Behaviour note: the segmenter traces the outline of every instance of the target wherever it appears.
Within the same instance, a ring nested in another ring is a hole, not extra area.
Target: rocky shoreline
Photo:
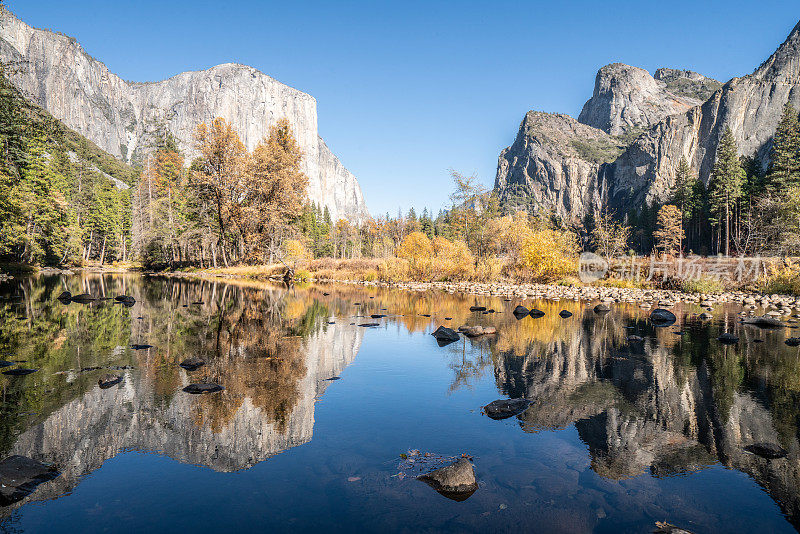
[[[779,317],[800,313],[800,298],[791,295],[765,294],[743,291],[728,291],[717,294],[697,294],[665,289],[624,288],[597,286],[566,286],[550,284],[531,284],[460,282],[405,282],[361,281],[311,278],[309,282],[321,284],[342,284],[420,292],[431,291],[440,291],[457,294],[496,297],[508,299],[543,300],[557,301],[564,300],[638,304],[642,309],[659,308],[671,308],[682,302],[699,306],[707,311],[723,304],[733,304],[742,306],[752,315],[759,309],[767,310],[768,315]],[[252,279],[244,276],[197,273],[172,272],[165,275],[182,277],[239,279]],[[263,279],[275,282],[283,282],[278,276]]]

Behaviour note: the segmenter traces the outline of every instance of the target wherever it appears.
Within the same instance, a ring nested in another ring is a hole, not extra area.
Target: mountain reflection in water
[[[349,388],[347,380],[335,381],[355,359],[372,330],[408,350],[421,350],[448,375],[443,395],[480,393],[469,414],[480,442],[475,453],[480,488],[468,501],[445,505],[478,507],[510,493],[534,511],[498,514],[464,508],[461,519],[436,525],[435,530],[530,528],[559,531],[588,531],[623,526],[639,531],[673,509],[648,501],[645,484],[640,501],[624,504],[609,483],[662,481],[724,466],[746,474],[772,498],[792,525],[800,525],[800,469],[798,439],[800,352],[782,343],[792,329],[764,330],[739,324],[735,308],[719,309],[713,322],[702,322],[692,306],[677,307],[678,325],[653,329],[644,310],[619,303],[610,314],[595,314],[586,302],[522,302],[545,312],[545,317],[516,319],[510,311],[521,302],[485,297],[406,292],[352,286],[280,287],[258,282],[222,282],[138,276],[84,274],[70,277],[40,276],[15,279],[0,286],[0,359],[21,360],[38,371],[24,378],[0,376],[0,459],[15,454],[57,465],[61,476],[41,485],[27,498],[0,510],[0,525],[29,502],[53,499],[72,491],[108,460],[126,451],[157,452],[183,463],[200,465],[221,472],[245,470],[277,454],[324,437],[314,437],[315,405],[328,388]],[[411,497],[431,492],[399,477],[392,456],[363,461],[374,466],[367,493],[347,493],[358,509],[373,511],[362,519],[370,529],[399,527],[378,510],[393,507],[399,517],[411,507],[423,514],[442,514],[440,502],[419,502]],[[605,482],[591,481],[540,461],[525,466],[525,455],[509,458],[502,438],[533,446],[544,434],[573,429],[588,450],[589,468]],[[496,326],[497,335],[466,339],[440,348],[428,334],[441,324],[454,327],[469,323]],[[481,405],[500,397],[531,399],[531,407],[509,421],[492,421],[477,414]],[[685,506],[689,529],[735,531],[745,529],[742,522],[723,526],[712,505]],[[130,294],[137,302],[129,308],[104,299],[90,304],[62,304],[55,299],[64,290],[103,297]],[[760,442],[780,445],[789,452],[786,458],[768,460],[745,451],[744,446]],[[226,388],[218,394],[195,396],[180,391],[191,382],[216,382]],[[125,377],[120,385],[100,390],[96,380],[110,370]],[[400,399],[380,405],[388,417],[416,408]],[[715,341],[722,330],[738,334],[741,342],[733,347]],[[207,362],[191,373],[177,365],[192,356]],[[398,454],[421,439],[408,428],[409,441],[390,444]],[[570,488],[561,502],[549,503],[546,496],[562,485]],[[389,389],[393,376],[373,370],[373,380]],[[498,311],[488,314],[468,311],[474,303]],[[519,429],[510,438],[501,437],[510,423]],[[428,414],[419,408],[412,415],[423,424]],[[644,337],[644,343],[627,342],[631,333]],[[152,348],[132,351],[131,344],[151,344]],[[557,313],[564,308],[575,315],[564,320]],[[757,512],[767,517],[776,512],[762,506]],[[396,361],[397,373],[402,374],[404,361]],[[378,321],[378,328],[357,325]]]

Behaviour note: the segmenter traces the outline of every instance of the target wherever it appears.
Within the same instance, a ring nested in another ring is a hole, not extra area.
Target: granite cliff
[[[30,27],[7,10],[0,8],[0,61],[16,63],[22,66],[10,79],[24,95],[107,152],[128,162],[139,162],[152,145],[153,137],[158,128],[165,126],[177,138],[180,147],[190,159],[194,154],[193,134],[197,124],[220,116],[230,121],[248,148],[253,149],[278,119],[285,117],[290,121],[304,154],[305,171],[310,179],[308,194],[311,201],[329,208],[333,218],[361,219],[368,216],[362,193],[356,178],[343,166],[318,135],[316,100],[309,95],[281,83],[252,67],[229,63],[198,71],[181,73],[163,81],[143,83],[129,82],[112,73],[106,65],[89,55],[76,40],[59,33]]]
[[[652,76],[642,69],[617,63],[603,67],[597,74],[593,96],[587,101],[577,121],[564,119],[562,115],[540,114],[539,122],[547,121],[553,128],[560,128],[560,135],[549,135],[546,147],[541,137],[531,134],[527,115],[514,143],[500,154],[495,186],[502,197],[508,197],[512,187],[522,187],[530,196],[535,209],[546,209],[573,223],[578,223],[601,206],[608,206],[619,214],[640,209],[644,204],[665,201],[674,182],[675,169],[683,156],[706,184],[713,167],[718,141],[727,126],[732,130],[742,155],[755,155],[763,167],[767,165],[771,140],[785,104],[800,106],[800,29],[799,23],[774,54],[750,75],[733,79],[723,84],[694,72],[662,68]],[[569,165],[582,171],[573,178],[570,188],[563,188],[559,172],[550,169],[563,169],[565,146],[582,144],[589,148],[570,156]],[[532,169],[530,162],[533,154],[559,154],[540,161]],[[569,121],[580,123],[591,129],[579,132]],[[617,154],[609,148],[617,146]]]

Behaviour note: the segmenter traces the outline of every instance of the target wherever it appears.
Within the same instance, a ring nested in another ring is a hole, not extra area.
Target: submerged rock
[[[7,458],[0,462],[0,506],[7,506],[21,500],[32,492],[40,484],[56,478],[60,473],[54,468],[45,465],[33,459],[22,456],[15,455]]]
[[[717,338],[720,343],[725,344],[733,345],[738,343],[739,339],[738,337],[732,334],[728,333],[723,333]]]
[[[8,367],[9,366],[14,365],[14,362],[12,362],[4,360],[0,360],[0,368]]]
[[[63,301],[67,301],[71,300],[72,296],[71,292],[67,291],[63,291],[57,298],[58,300]]]
[[[381,325],[378,323],[374,323],[374,322],[372,323],[362,323],[357,326],[362,327],[376,327]]]
[[[785,340],[785,344],[789,346],[795,347],[796,346],[800,346],[800,338],[796,337],[792,337],[794,338],[788,338]]]
[[[626,340],[630,343],[642,343],[644,340],[644,338],[640,336],[636,335],[629,335]]]
[[[81,294],[74,296],[71,297],[71,302],[84,303],[88,303],[97,300],[96,298],[89,294],[83,293],[85,294]]]
[[[107,389],[112,387],[122,382],[122,376],[110,374],[106,374],[99,378],[98,384],[101,389]]]
[[[784,457],[787,455],[787,451],[778,445],[776,444],[761,442],[763,443],[756,443],[743,447],[746,451],[761,457],[768,459],[776,459]]]
[[[773,317],[769,316],[758,316],[754,317],[748,317],[743,319],[742,322],[745,324],[757,326],[765,328],[777,328],[787,326],[783,322]]]
[[[702,320],[709,320],[713,318],[713,315],[707,312],[704,312],[699,314],[699,318]]]
[[[479,311],[481,312],[486,311],[486,307],[482,306],[472,306],[468,309],[472,312],[476,312]]]
[[[654,326],[661,327],[672,326],[677,320],[676,316],[668,310],[659,308],[652,310],[650,317],[651,321]]]
[[[534,310],[531,310],[529,315],[533,318],[537,318],[544,317],[546,313],[542,311],[537,309],[532,309]]]
[[[670,523],[663,521],[657,521],[655,524],[656,528],[653,532],[656,534],[693,534],[692,532],[682,528],[676,526]]]
[[[573,314],[567,310],[563,310],[559,312],[559,316],[563,318],[568,318],[572,316]]]
[[[153,348],[153,346],[148,344],[132,344],[130,349],[137,350],[142,350],[146,349]]]
[[[377,319],[386,317],[386,315],[384,314],[372,314],[370,317],[374,319]]]
[[[218,392],[224,390],[224,387],[217,384],[209,383],[197,383],[195,384],[191,384],[182,389],[183,391],[191,394],[206,394]]]
[[[193,357],[184,360],[178,365],[188,371],[194,371],[205,365],[206,362],[199,358]]]
[[[519,320],[527,316],[531,313],[529,309],[524,306],[518,305],[512,312],[518,321]]]
[[[597,305],[594,307],[594,311],[597,315],[598,314],[606,313],[611,311],[611,307],[604,303],[602,303]]]
[[[467,325],[459,327],[459,331],[468,337],[478,337],[484,335],[496,334],[496,328],[492,327],[484,327],[479,325],[473,326],[465,326]]]
[[[478,488],[474,473],[474,469],[471,463],[466,458],[461,458],[452,464],[435,470],[427,474],[418,477],[418,480],[423,481],[444,496],[452,500],[461,501],[465,500],[471,496]]]
[[[37,369],[21,368],[16,368],[1,372],[3,375],[14,376],[24,376],[33,373],[37,371]]]
[[[500,399],[492,402],[483,407],[483,409],[487,416],[496,420],[506,419],[519,414],[526,410],[531,403],[531,401],[526,399]]]

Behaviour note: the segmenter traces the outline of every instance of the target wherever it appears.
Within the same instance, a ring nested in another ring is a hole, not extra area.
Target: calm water
[[[696,532],[792,532],[800,522],[800,403],[800,350],[782,343],[794,330],[769,331],[737,324],[736,308],[719,308],[712,323],[698,321],[696,307],[677,307],[678,325],[652,329],[646,311],[621,305],[599,317],[587,303],[519,301],[336,286],[282,288],[263,284],[229,284],[121,275],[23,278],[0,284],[0,357],[39,370],[25,377],[0,376],[0,459],[17,454],[55,465],[61,474],[18,502],[0,508],[0,532],[193,531],[532,532],[652,532],[656,521],[666,521]],[[418,480],[399,455],[413,451],[472,456],[480,488],[463,503],[448,499]],[[483,324],[496,326],[499,334],[440,347],[429,333],[439,325]],[[483,404],[508,396],[532,399],[533,405],[518,417],[497,421],[481,414]],[[55,298],[64,290],[101,296],[133,295],[137,302],[130,308],[110,301],[63,305]],[[769,461],[742,450],[753,442],[777,443],[789,451],[788,457]],[[199,397],[182,392],[184,385],[209,380],[225,386],[225,391]],[[516,320],[510,312],[519,303],[546,311],[544,318]],[[120,385],[101,390],[96,383],[109,369],[125,377]],[[715,339],[726,328],[742,338],[737,346],[722,346]],[[209,363],[193,373],[176,365],[192,355]],[[630,333],[645,337],[643,349],[627,346]],[[469,306],[478,304],[497,310],[495,314],[469,313]],[[564,308],[576,314],[567,320],[556,315]],[[376,320],[358,316],[375,313],[389,316]],[[148,344],[153,348],[133,350],[131,344]]]

